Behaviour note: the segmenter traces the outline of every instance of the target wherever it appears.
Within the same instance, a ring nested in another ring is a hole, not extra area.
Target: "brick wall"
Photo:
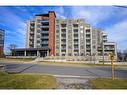
[[[3,57],[3,47],[0,46],[0,57]]]
[[[50,56],[55,55],[55,13],[53,12],[49,12],[49,43],[50,53],[49,54]]]

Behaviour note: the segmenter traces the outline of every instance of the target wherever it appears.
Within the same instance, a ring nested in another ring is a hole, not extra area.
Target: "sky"
[[[82,18],[86,20],[84,21],[92,26],[92,27],[102,29],[108,36],[108,41],[111,42],[116,42],[118,50],[122,50],[127,49],[127,9],[126,7],[110,6],[0,6],[0,28],[5,30],[5,52],[7,52],[7,46],[8,48],[9,44],[13,44],[17,45],[18,48],[22,48],[25,47],[26,29],[26,22],[27,20],[31,20],[34,18],[35,14],[39,14],[48,13],[48,11],[55,11],[58,18]]]

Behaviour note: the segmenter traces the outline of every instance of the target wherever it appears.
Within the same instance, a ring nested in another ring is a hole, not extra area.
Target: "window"
[[[66,34],[61,34],[62,37],[66,37]]]
[[[90,38],[90,35],[88,34],[85,36],[88,38]]]
[[[40,33],[40,31],[41,30],[37,29],[37,32]]]
[[[37,38],[40,38],[40,35],[37,35]]]
[[[57,40],[59,37],[59,35],[56,35]]]
[[[37,28],[40,28],[40,25],[37,25]]]
[[[70,53],[67,55],[72,56],[72,54]]]
[[[59,46],[56,46],[56,49],[59,49]]]
[[[78,29],[74,29],[74,32],[78,32]]]
[[[78,24],[73,24],[73,27],[77,28],[78,26]]]
[[[40,43],[40,40],[37,40],[37,43]]]
[[[78,37],[78,34],[74,34],[74,37]]]
[[[81,53],[81,56],[84,56],[84,53]]]
[[[84,49],[84,46],[81,46],[81,49]]]
[[[65,56],[65,54],[62,54],[62,56]]]
[[[56,23],[59,23],[59,20],[57,18]]]
[[[56,56],[59,56],[59,53],[56,53]]]
[[[61,27],[65,28],[66,26],[66,24],[61,24]]]
[[[59,33],[59,30],[56,30],[56,33]]]
[[[59,28],[59,25],[56,25],[56,28]]]
[[[93,46],[94,50],[96,47],[97,46]]]
[[[61,32],[66,32],[66,29],[61,29]]]
[[[90,32],[90,29],[86,29],[86,32]]]

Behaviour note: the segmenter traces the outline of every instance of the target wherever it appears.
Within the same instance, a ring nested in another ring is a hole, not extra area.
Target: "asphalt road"
[[[104,66],[102,67],[95,67],[91,66],[87,67],[76,67],[68,66],[70,67],[64,66],[55,66],[51,65],[37,64],[27,63],[29,64],[9,63],[0,63],[1,64],[7,65],[6,66],[6,71],[12,73],[35,73],[48,74],[52,74],[56,76],[75,76],[80,77],[78,76],[85,77],[111,77],[111,67]],[[127,78],[127,68],[116,68],[115,71],[115,76],[118,78]]]

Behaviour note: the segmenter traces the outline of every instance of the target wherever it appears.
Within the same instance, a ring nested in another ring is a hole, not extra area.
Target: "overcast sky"
[[[119,49],[123,50],[127,48],[127,8],[118,7],[114,6],[30,6],[32,7],[26,6],[0,6],[0,28],[4,29],[5,31],[5,50],[6,52],[6,47],[10,44],[15,44],[20,48],[25,47],[25,41],[26,25],[26,21],[30,19],[33,19],[35,14],[42,13],[48,13],[48,11],[55,11],[57,17],[66,18],[84,18],[86,22],[90,24],[94,27],[103,29],[108,35],[108,40],[112,42],[116,42],[117,44],[118,49]]]

